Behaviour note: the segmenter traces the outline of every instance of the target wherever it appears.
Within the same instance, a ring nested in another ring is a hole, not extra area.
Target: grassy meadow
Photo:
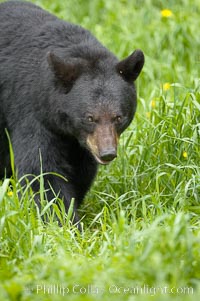
[[[171,300],[183,301],[198,300],[200,295],[200,40],[199,36],[200,20],[200,2],[196,0],[161,1],[157,0],[88,0],[54,0],[33,1],[61,18],[81,25],[91,31],[98,39],[121,59],[137,48],[141,48],[145,54],[145,66],[136,84],[138,93],[138,108],[135,119],[120,139],[118,158],[108,166],[100,166],[96,180],[79,211],[82,221],[83,232],[80,234],[70,223],[69,219],[53,202],[47,203],[43,196],[43,177],[38,177],[41,185],[42,212],[37,211],[29,183],[23,188],[20,184],[22,179],[3,179],[0,183],[0,300],[26,301],[31,300],[110,301],[114,300],[141,301],[156,300],[160,301]],[[63,228],[59,227],[53,218],[56,213],[64,223]],[[48,216],[49,222],[44,224],[42,220],[43,216]]]

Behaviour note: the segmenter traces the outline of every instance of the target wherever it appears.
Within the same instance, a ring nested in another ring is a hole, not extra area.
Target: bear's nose
[[[109,162],[113,160],[113,159],[117,157],[116,150],[114,147],[113,149],[109,149],[101,152],[100,154],[100,158],[102,161]]]

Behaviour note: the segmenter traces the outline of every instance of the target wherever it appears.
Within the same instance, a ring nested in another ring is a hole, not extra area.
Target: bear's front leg
[[[78,204],[80,200],[79,195],[77,195],[77,187],[71,183],[70,179],[62,169],[59,170],[53,153],[51,152],[52,147],[42,148],[36,148],[36,142],[32,140],[29,140],[28,143],[20,137],[20,145],[16,139],[12,139],[13,143],[12,143],[15,155],[15,164],[18,178],[20,179],[22,176],[28,175],[39,176],[41,173],[41,169],[44,179],[44,186],[47,199],[49,201],[57,197],[63,201],[64,203],[66,214],[68,212],[72,199],[74,199],[74,205],[72,217],[72,222],[81,230],[78,216],[77,211]],[[36,195],[35,200],[40,209],[40,200],[39,195],[40,185],[39,180],[35,180],[32,184],[32,188]],[[34,178],[27,176],[30,182]],[[51,173],[56,173],[59,175],[54,175]],[[62,161],[61,166],[64,164]],[[40,153],[41,155],[42,158],[40,158]]]
[[[74,204],[73,211],[71,219],[73,223],[77,225],[78,229],[81,230],[80,224],[79,221],[79,217],[77,211],[78,204],[77,203],[77,198],[76,194],[75,189],[72,184],[69,183],[67,179],[66,180],[62,178],[58,175],[59,176],[53,175],[45,175],[44,178],[44,184],[46,192],[47,200],[50,201],[56,197],[57,197],[63,201],[65,208],[66,213],[68,214],[68,211],[72,201],[74,198]]]

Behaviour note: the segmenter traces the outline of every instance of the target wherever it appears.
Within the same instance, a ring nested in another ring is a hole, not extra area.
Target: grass
[[[88,28],[121,59],[136,48],[144,49],[146,59],[145,68],[137,82],[138,96],[138,108],[135,120],[121,138],[118,159],[106,167],[100,167],[98,176],[80,211],[83,221],[83,234],[78,233],[63,212],[59,213],[55,204],[51,201],[52,212],[45,201],[42,175],[36,179],[40,181],[42,205],[42,213],[39,213],[35,205],[29,183],[24,187],[15,178],[2,180],[0,187],[0,300],[7,300],[100,300],[156,300],[163,301],[171,299],[184,301],[197,300],[200,293],[200,133],[200,57],[199,52],[200,44],[198,36],[200,5],[198,0],[167,1],[167,5],[162,1],[145,0],[135,1],[94,0],[90,1],[48,1],[32,1],[55,13],[60,17]],[[61,229],[54,220],[55,213],[65,222]],[[172,13],[172,17],[162,17],[161,10],[168,8]],[[49,222],[44,224],[40,215],[49,217]]]

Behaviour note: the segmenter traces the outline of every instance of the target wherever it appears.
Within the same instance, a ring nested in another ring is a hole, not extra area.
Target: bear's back
[[[0,15],[1,23],[5,22],[10,24],[10,20],[12,19],[12,23],[16,25],[20,25],[22,23],[28,25],[32,23],[32,25],[38,25],[42,24],[47,21],[56,20],[56,17],[52,15],[46,11],[43,10],[39,7],[31,3],[27,2],[8,1],[0,4]]]
[[[100,45],[96,39],[91,35],[89,31],[79,26],[59,19],[50,13],[31,3],[26,2],[8,1],[9,2],[0,3],[0,57],[1,55],[1,49],[7,48],[11,43],[16,48],[20,48],[22,43],[25,50],[25,45],[36,47],[39,49],[50,48],[65,48],[65,50],[69,47],[76,45],[84,41],[88,44],[96,44]],[[36,41],[36,46],[34,41],[34,40]],[[4,54],[3,50],[2,54]]]

